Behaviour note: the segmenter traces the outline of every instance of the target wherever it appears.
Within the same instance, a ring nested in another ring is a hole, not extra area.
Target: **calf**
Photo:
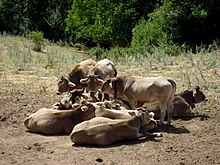
[[[92,119],[88,121],[83,122],[75,126],[70,136],[71,141],[75,143],[76,144],[85,144],[106,145],[110,145],[116,142],[124,140],[135,140],[142,137],[148,137],[146,136],[157,137],[162,136],[161,134],[157,133],[147,133],[143,127],[143,124],[147,124],[148,123],[150,118],[148,113],[144,112],[139,112],[137,113],[133,113],[131,114],[135,116],[132,116],[128,119],[111,119],[103,117],[97,117]]]

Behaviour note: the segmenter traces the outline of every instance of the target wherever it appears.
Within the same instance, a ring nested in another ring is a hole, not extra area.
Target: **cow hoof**
[[[168,124],[167,122],[167,126],[172,127],[173,127],[173,124],[169,122]]]

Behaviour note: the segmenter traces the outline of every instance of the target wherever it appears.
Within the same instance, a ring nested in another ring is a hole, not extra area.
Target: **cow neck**
[[[114,91],[114,98],[115,100],[118,96],[118,92],[119,90],[124,88],[124,83],[123,79],[119,78],[113,78],[112,81],[112,87]]]

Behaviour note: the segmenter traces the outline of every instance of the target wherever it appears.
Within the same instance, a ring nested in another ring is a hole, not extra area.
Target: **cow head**
[[[91,96],[94,96],[98,90],[102,85],[103,84],[103,80],[98,78],[98,75],[91,75],[86,78],[80,80],[80,83],[85,84],[87,84],[88,88],[89,91]]]
[[[199,103],[203,101],[207,102],[206,101],[208,100],[202,91],[201,91],[199,86],[196,86],[193,90],[193,99],[194,103]]]
[[[64,92],[68,92],[72,90],[75,86],[75,84],[71,82],[70,81],[69,79],[63,76],[59,77],[58,77],[57,81],[59,81],[57,83],[58,87],[57,94],[60,94]]]
[[[106,78],[102,85],[100,89],[101,92],[104,93],[112,94],[114,90],[112,85],[112,81],[111,78]]]
[[[153,119],[154,115],[154,113],[152,112],[149,113],[145,108],[141,107],[137,108],[139,109],[135,109],[138,111],[128,113],[133,116],[134,116],[134,115],[138,117],[140,121],[142,126],[143,126],[146,131],[150,131],[154,130],[157,126],[157,122]]]
[[[69,92],[69,95],[68,100],[70,104],[71,105],[76,102],[76,98],[79,97],[86,97],[83,95],[84,91],[85,88],[81,88],[83,89],[75,89]]]

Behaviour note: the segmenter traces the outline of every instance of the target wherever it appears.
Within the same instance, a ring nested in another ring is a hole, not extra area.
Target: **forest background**
[[[220,1],[216,0],[211,0],[207,1],[203,0],[147,0],[81,0],[0,0],[0,29],[1,33],[6,32],[12,34],[26,35],[32,31],[42,32],[45,38],[52,41],[79,47],[94,49],[93,52],[97,58],[108,50],[115,48],[119,49],[117,56],[121,55],[120,51],[125,51],[130,54],[148,54],[154,52],[156,47],[156,49],[161,48],[171,55],[176,55],[178,52],[188,50],[197,51],[198,48],[205,47],[208,51],[213,44],[219,46],[220,30]]]

